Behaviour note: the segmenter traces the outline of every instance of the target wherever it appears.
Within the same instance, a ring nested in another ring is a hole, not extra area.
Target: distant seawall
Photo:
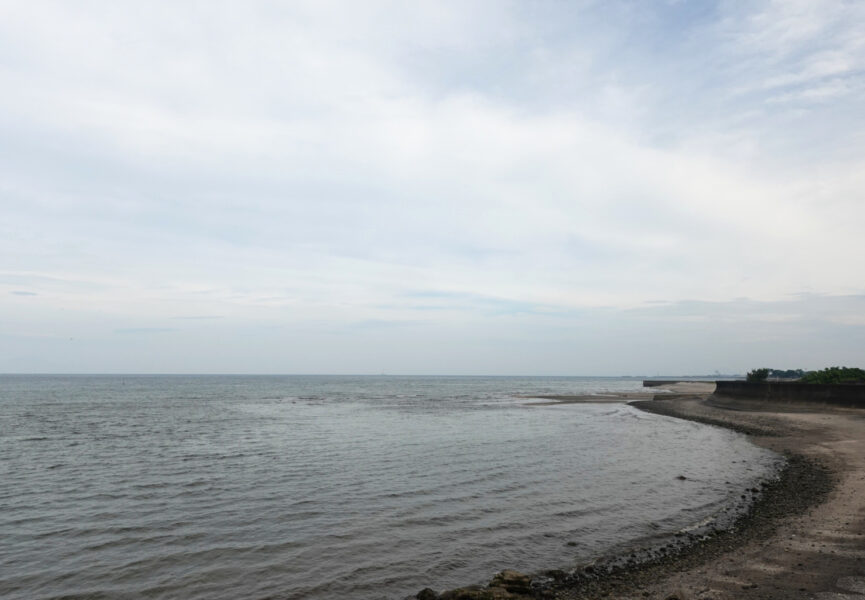
[[[770,401],[789,402],[813,402],[860,408],[865,408],[865,385],[847,384],[806,384],[787,382],[757,382],[735,381],[717,381],[715,395],[748,398]]]
[[[643,380],[642,383],[643,387],[656,387],[676,384],[679,383],[703,383],[712,384],[716,382],[714,380],[694,379],[669,379],[665,380],[659,379],[651,379],[649,380]]]

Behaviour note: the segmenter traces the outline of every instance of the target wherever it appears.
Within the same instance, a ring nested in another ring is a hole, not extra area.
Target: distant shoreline
[[[519,396],[528,399],[541,399],[547,402],[538,402],[526,403],[530,406],[542,406],[560,404],[624,403],[630,403],[643,400],[652,400],[662,394],[672,397],[697,394],[706,395],[711,394],[715,388],[715,383],[706,381],[668,381],[659,386],[652,386],[652,390],[624,392],[612,392],[599,394],[563,395],[542,394]]]

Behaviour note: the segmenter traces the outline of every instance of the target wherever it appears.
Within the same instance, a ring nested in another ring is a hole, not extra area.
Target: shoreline
[[[471,586],[433,595],[431,590],[419,598],[440,598],[444,600],[504,600],[530,598],[580,600],[592,598],[706,600],[725,600],[744,597],[771,600],[801,598],[865,600],[865,411],[818,405],[786,405],[720,397],[706,394],[657,394],[654,400],[621,401],[648,412],[720,426],[746,434],[753,443],[783,455],[787,461],[778,476],[742,499],[751,502],[728,529],[691,532],[657,549],[638,549],[600,558],[567,571],[547,571],[528,576],[506,571],[510,579],[497,576],[488,587]],[[561,398],[558,402],[591,401],[587,399]]]
[[[740,598],[746,590],[758,590],[762,586],[745,577],[722,590],[708,586],[705,576],[711,565],[720,566],[728,555],[747,545],[774,536],[785,522],[821,505],[833,488],[832,470],[813,458],[780,447],[770,440],[794,435],[791,431],[765,421],[694,412],[694,403],[706,403],[707,399],[665,397],[660,400],[641,400],[629,404],[643,411],[730,429],[748,436],[753,443],[777,452],[784,457],[785,462],[777,476],[762,483],[760,493],[727,528],[712,531],[708,536],[693,536],[685,540],[668,555],[649,559],[624,570],[606,574],[591,585],[582,585],[556,590],[552,598],[577,599],[604,597],[628,599],[633,598],[666,598],[673,596],[681,600],[696,598],[719,600],[723,598]],[[748,596],[756,598],[789,598],[787,594],[768,596],[763,588],[760,594]],[[672,575],[689,573],[690,582],[676,579]],[[724,577],[735,579],[734,571],[724,567]]]

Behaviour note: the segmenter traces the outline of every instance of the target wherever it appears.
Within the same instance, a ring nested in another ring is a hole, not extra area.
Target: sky
[[[473,0],[421,2],[18,1],[0,0],[0,372],[127,373],[339,373],[557,375],[630,375],[740,373],[759,366],[814,369],[834,365],[865,366],[865,3],[833,1],[518,2]]]

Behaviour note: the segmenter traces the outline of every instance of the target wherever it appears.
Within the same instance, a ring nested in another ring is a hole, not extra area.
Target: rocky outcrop
[[[531,592],[531,577],[513,570],[505,570],[495,575],[489,585],[490,588],[501,588],[512,594],[518,594],[529,595]]]
[[[496,575],[486,587],[480,586],[468,586],[446,591],[439,595],[429,588],[424,589],[416,595],[417,600],[524,600],[533,597],[531,584],[532,580],[530,576],[511,570],[504,570]]]

